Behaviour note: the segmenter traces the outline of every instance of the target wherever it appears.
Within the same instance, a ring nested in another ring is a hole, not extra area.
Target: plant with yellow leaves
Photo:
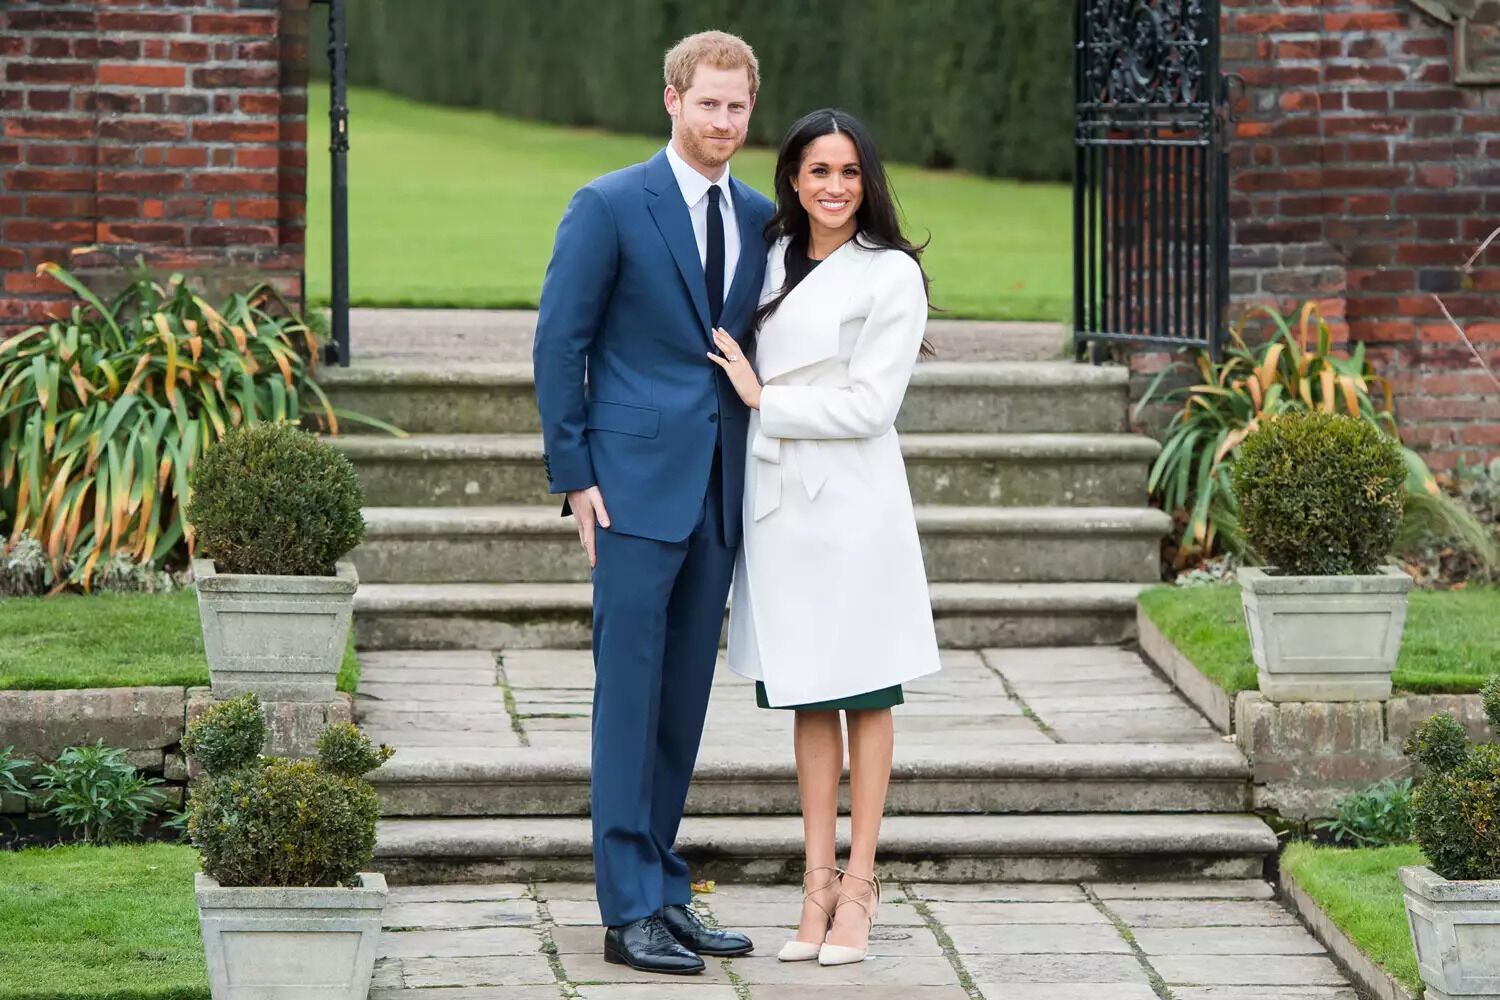
[[[1149,487],[1167,511],[1180,513],[1186,524],[1180,544],[1180,563],[1221,550],[1247,555],[1248,543],[1239,529],[1238,509],[1230,472],[1240,444],[1265,421],[1287,412],[1338,412],[1367,421],[1400,441],[1389,382],[1375,373],[1360,343],[1348,354],[1333,350],[1331,330],[1314,301],[1288,317],[1264,305],[1253,310],[1248,318],[1267,316],[1273,326],[1266,342],[1252,347],[1245,339],[1243,325],[1229,332],[1231,341],[1222,361],[1214,362],[1206,352],[1199,352],[1188,366],[1202,375],[1200,382],[1157,396],[1163,380],[1182,369],[1182,363],[1165,369],[1153,381],[1136,409],[1136,416],[1155,399],[1182,403],[1166,429],[1162,450],[1150,472]],[[1444,496],[1423,459],[1405,445],[1401,450],[1407,474],[1408,518],[1451,526],[1468,515]]]
[[[141,266],[124,289],[107,304],[64,268],[48,262],[37,269],[69,287],[80,299],[68,318],[34,326],[0,342],[0,515],[10,518],[8,547],[27,535],[42,543],[48,563],[47,585],[55,591],[74,584],[87,589],[100,564],[122,553],[140,563],[153,565],[191,545],[191,530],[183,518],[190,470],[204,450],[235,426],[266,421],[298,421],[309,409],[329,431],[337,433],[336,413],[310,374],[320,345],[312,328],[272,287],[263,284],[213,307],[178,274],[161,285]]]

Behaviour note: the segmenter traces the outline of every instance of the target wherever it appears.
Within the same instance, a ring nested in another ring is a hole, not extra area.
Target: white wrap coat
[[[798,705],[848,697],[905,682],[939,670],[939,655],[909,486],[894,424],[923,340],[928,305],[919,266],[902,251],[868,249],[855,238],[826,258],[787,296],[757,334],[754,365],[764,386],[758,411],[751,411],[743,510],[744,542],[738,558],[731,599],[728,663],[736,673],[763,681],[772,706]],[[770,248],[762,301],[774,295],[784,283],[785,239]]]

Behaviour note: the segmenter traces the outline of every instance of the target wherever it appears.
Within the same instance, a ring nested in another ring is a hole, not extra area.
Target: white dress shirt
[[[713,182],[685,162],[670,142],[666,148],[667,157],[682,195],[687,205],[693,228],[701,266],[706,266],[709,188],[717,185],[721,189],[720,208],[724,222],[724,274],[723,293],[727,301],[740,253],[740,236],[732,203],[729,166],[727,162],[720,180]]]

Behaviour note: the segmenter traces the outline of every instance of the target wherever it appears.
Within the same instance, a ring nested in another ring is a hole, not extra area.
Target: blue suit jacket
[[[685,540],[700,518],[716,443],[721,443],[726,544],[739,544],[748,412],[726,377],[705,355],[713,349],[705,280],[688,211],[664,150],[648,161],[601,177],[577,192],[561,220],[543,285],[533,353],[535,378],[550,492],[560,493],[599,485],[615,532],[670,542]],[[730,178],[742,250],[718,323],[748,350],[751,318],[761,292],[767,247],[762,233],[773,209],[766,197]]]

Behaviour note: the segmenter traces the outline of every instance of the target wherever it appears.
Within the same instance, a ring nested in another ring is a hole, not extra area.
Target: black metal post
[[[326,350],[326,362],[347,366],[350,360],[349,319],[348,193],[347,188],[348,116],[346,88],[346,64],[347,50],[343,0],[314,0],[327,4],[329,9],[328,55],[330,71],[330,89],[331,219],[331,278],[332,292],[331,315],[332,339]]]

